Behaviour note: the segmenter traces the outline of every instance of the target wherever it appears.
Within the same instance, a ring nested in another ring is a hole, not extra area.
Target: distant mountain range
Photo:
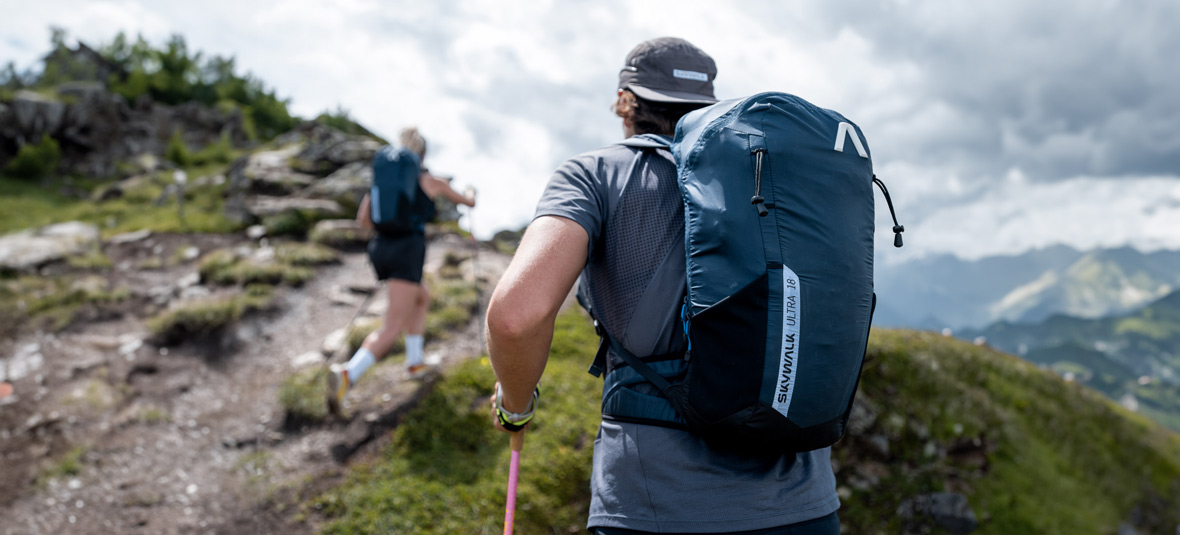
[[[1041,321],[1057,313],[1083,318],[1097,318],[1124,313],[1145,305],[1180,288],[1180,251],[1160,251],[1145,253],[1129,247],[1081,251],[1065,246],[1055,246],[1012,256],[998,256],[969,261],[948,255],[935,256],[890,266],[877,266],[876,285],[879,302],[873,325],[934,330],[972,328],[981,328],[994,322],[1032,323]]]
[[[1174,429],[1180,430],[1180,291],[1176,291],[1132,312],[1104,318],[1090,319],[1064,315],[1054,315],[1038,323],[1020,324],[1002,321],[979,330],[967,329],[955,333],[958,337],[979,342],[1022,357],[1030,362],[1050,368],[1067,379],[1093,387],[1130,409],[1140,412]]]

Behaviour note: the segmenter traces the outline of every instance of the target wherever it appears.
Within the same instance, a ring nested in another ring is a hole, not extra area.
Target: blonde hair
[[[399,142],[406,148],[424,158],[426,151],[426,141],[421,135],[416,127],[407,127],[402,130],[399,135]]]

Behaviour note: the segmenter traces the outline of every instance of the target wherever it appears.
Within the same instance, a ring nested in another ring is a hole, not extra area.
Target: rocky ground
[[[317,518],[299,505],[340,479],[349,464],[378,450],[400,418],[452,362],[480,355],[482,348],[481,315],[477,314],[461,329],[427,344],[426,353],[440,364],[435,373],[413,381],[395,361],[376,366],[349,396],[348,417],[318,422],[288,417],[278,399],[282,380],[301,370],[323,366],[335,340],[376,284],[362,251],[344,252],[339,263],[315,268],[315,277],[298,287],[278,287],[270,309],[254,312],[212,336],[163,347],[152,342],[144,318],[171,300],[222,291],[198,282],[195,255],[218,248],[259,245],[244,235],[152,235],[124,243],[108,243],[103,247],[113,266],[104,271],[106,287],[130,288],[130,296],[113,305],[82,310],[65,330],[18,331],[17,336],[0,338],[3,371],[16,392],[0,403],[0,534],[213,533],[312,533]],[[449,233],[435,238],[428,249],[427,271],[437,271],[447,257],[480,290],[482,311],[489,291],[507,264],[508,257]],[[379,296],[366,304],[376,314],[387,305]],[[137,267],[152,257],[171,259],[144,270]]]

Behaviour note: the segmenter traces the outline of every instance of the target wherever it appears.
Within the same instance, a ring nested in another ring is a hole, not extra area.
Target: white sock
[[[423,357],[424,335],[419,334],[415,335],[406,334],[405,338],[406,356],[406,361],[407,365],[417,365],[422,363]]]
[[[346,368],[348,372],[349,382],[354,384],[368,368],[372,366],[376,361],[372,352],[366,348],[361,346],[347,364]]]

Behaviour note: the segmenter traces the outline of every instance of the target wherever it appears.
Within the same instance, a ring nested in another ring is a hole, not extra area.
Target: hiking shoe
[[[420,364],[409,365],[406,367],[408,375],[412,379],[417,379],[427,374],[433,367],[432,365],[424,363],[418,363]]]
[[[329,367],[329,372],[327,376],[327,384],[326,399],[330,413],[335,414],[340,414],[340,409],[343,403],[343,400],[350,386],[350,382],[347,369],[342,364],[334,364]]]

